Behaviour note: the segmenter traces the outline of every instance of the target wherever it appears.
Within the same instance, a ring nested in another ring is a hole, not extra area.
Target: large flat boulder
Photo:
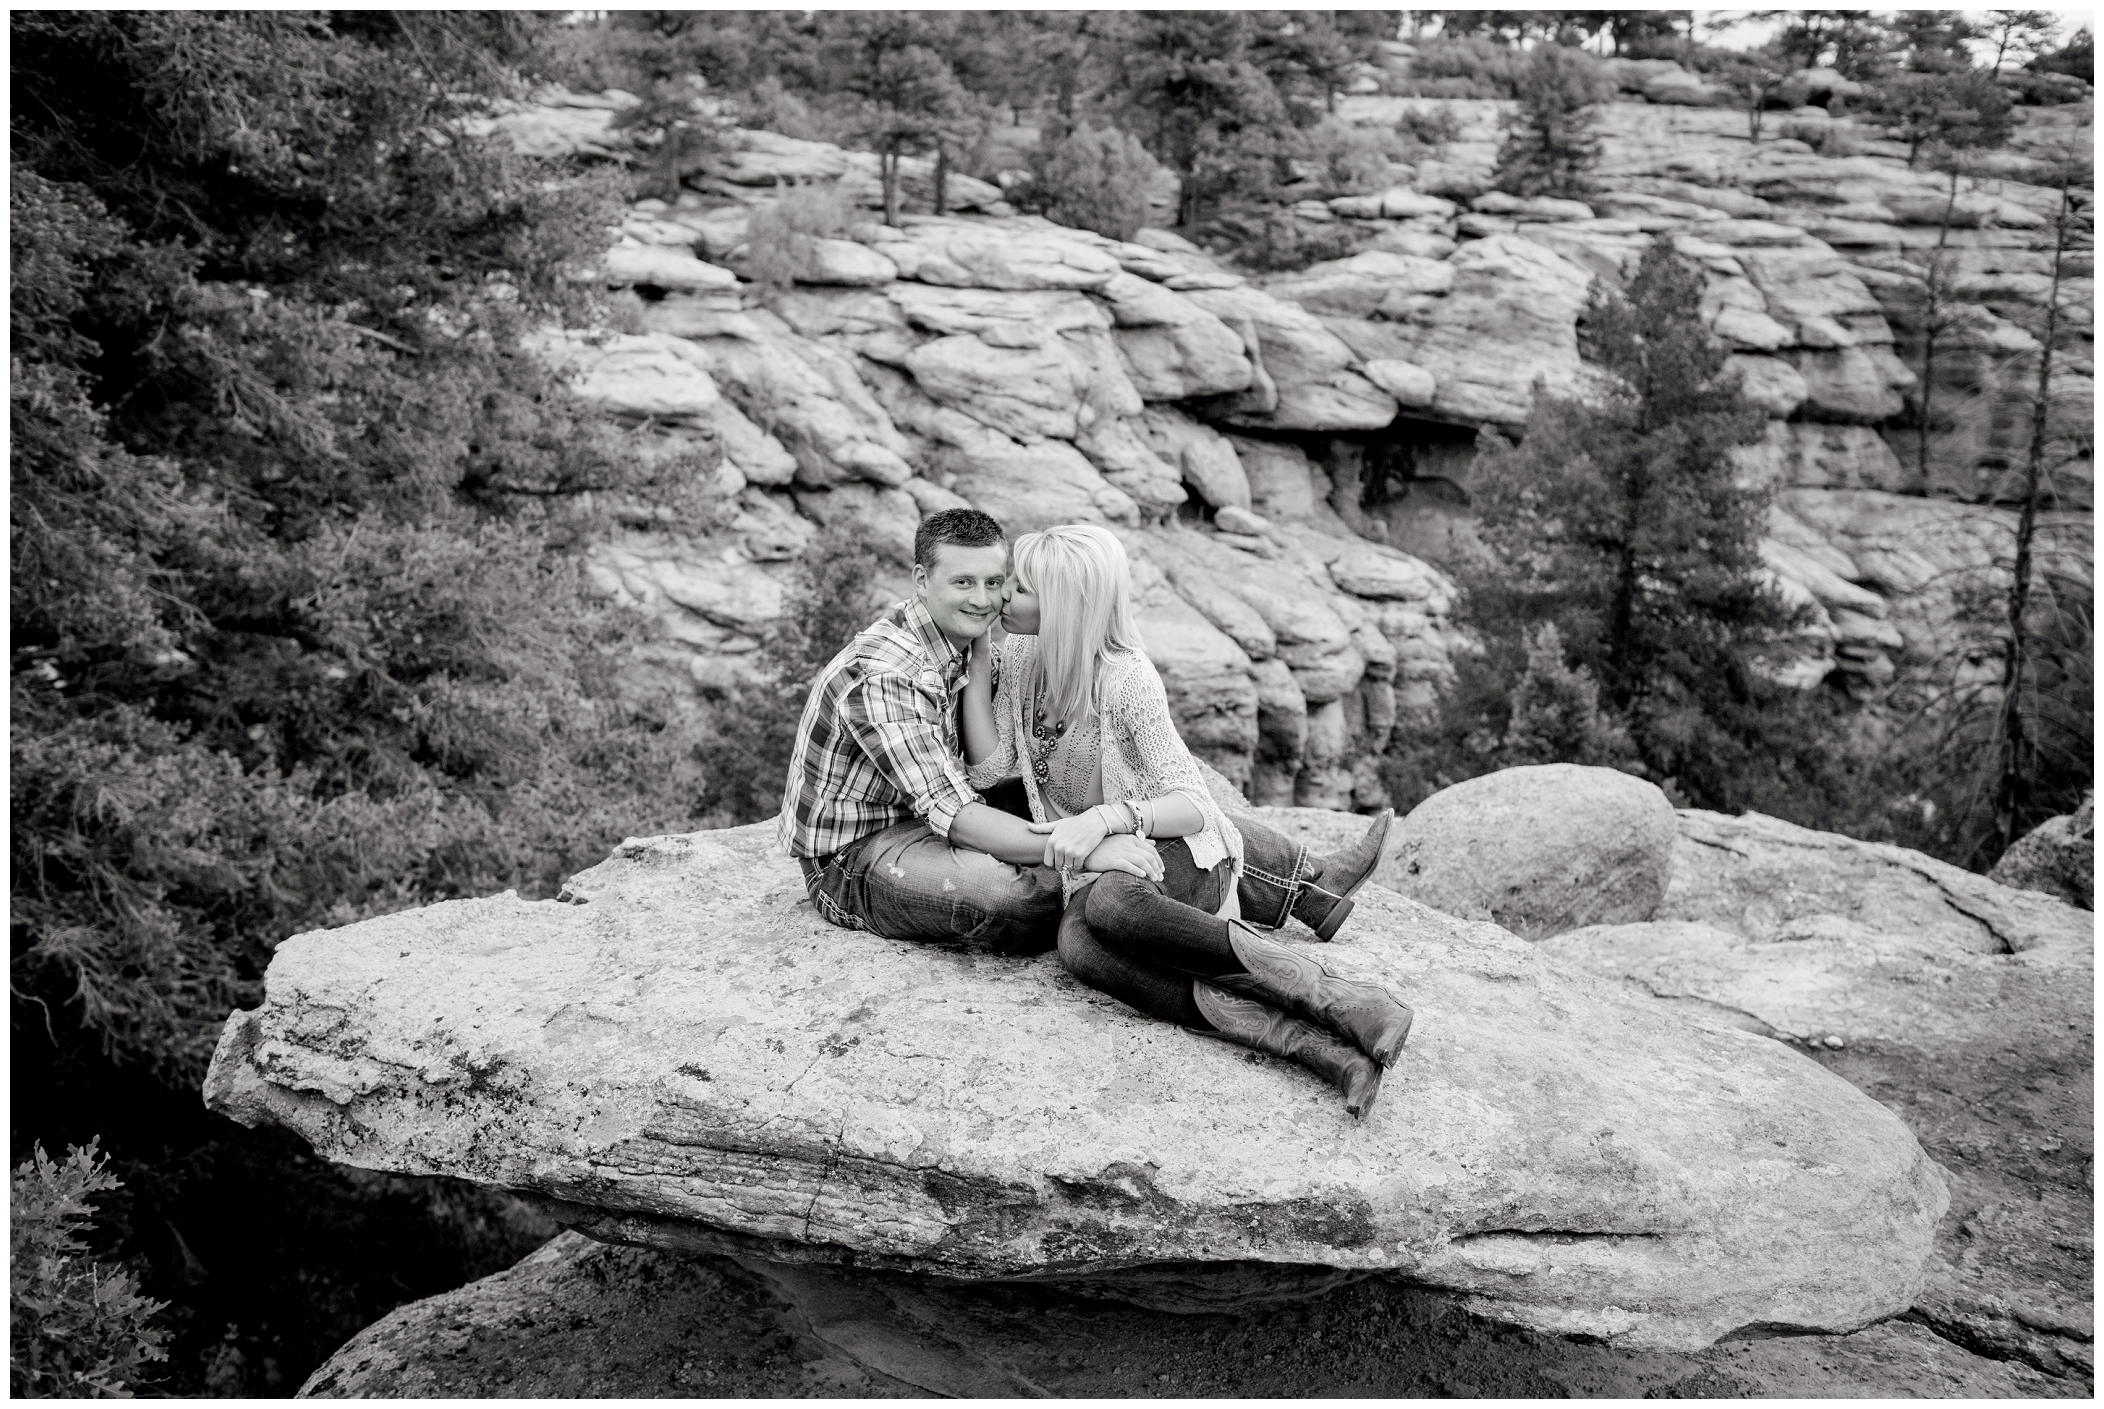
[[[1141,1017],[1070,980],[1050,954],[1019,960],[826,927],[764,826],[630,842],[548,903],[503,896],[438,905],[288,940],[276,950],[261,1008],[231,1018],[205,1087],[210,1107],[243,1122],[292,1129],[325,1157],[360,1167],[465,1178],[555,1200],[567,1221],[605,1238],[790,1261],[818,1260],[982,1280],[1223,1275],[1247,1283],[1246,1264],[1390,1273],[1459,1295],[1480,1315],[1632,1347],[1695,1348],[1746,1328],[1851,1331],[1911,1304],[1946,1197],[1939,1174],[1897,1118],[1780,1043],[1723,1026],[1693,1024],[1553,962],[1497,927],[1454,920],[1375,887],[1362,893],[1349,938],[1324,950],[1333,969],[1394,983],[1418,1010],[1415,1040],[1362,1125],[1311,1075]]]

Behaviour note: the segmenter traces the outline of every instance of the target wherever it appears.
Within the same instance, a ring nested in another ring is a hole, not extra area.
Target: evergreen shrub
[[[750,220],[743,271],[748,279],[769,289],[787,289],[808,267],[815,239],[842,237],[861,214],[838,182],[796,184],[784,190],[774,204],[755,208]]]
[[[1162,169],[1138,139],[1114,126],[1093,127],[1084,123],[1061,135],[1043,139],[1031,155],[1030,176],[1009,197],[1018,209],[1043,215],[1059,224],[1091,230],[1115,239],[1128,240],[1147,223],[1151,214],[1150,192]]]

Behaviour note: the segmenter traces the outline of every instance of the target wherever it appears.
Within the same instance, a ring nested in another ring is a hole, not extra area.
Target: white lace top
[[[1232,857],[1238,874],[1242,863],[1242,839],[1212,798],[1172,720],[1165,691],[1155,667],[1144,656],[1120,652],[1102,665],[1097,683],[1096,707],[1100,720],[1102,800],[1108,804],[1181,793],[1197,807],[1206,825],[1184,839],[1199,870],[1207,870]],[[1024,699],[1038,643],[1036,636],[1011,636],[1001,648],[1001,666],[993,706],[998,738],[993,753],[968,771],[972,787],[980,789],[1020,776],[1025,785],[1033,819],[1043,823],[1069,814],[1048,798],[1034,768],[1029,744],[1036,701]],[[1068,893],[1089,877],[1069,877]]]

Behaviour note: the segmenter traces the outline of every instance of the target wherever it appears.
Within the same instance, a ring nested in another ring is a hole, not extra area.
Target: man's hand
[[[1109,834],[1109,828],[1098,809],[1093,809],[1053,822],[1029,824],[1033,833],[1049,836],[1044,864],[1059,869],[1081,868],[1100,869],[1086,866],[1088,859]]]
[[[1099,844],[1086,859],[1083,869],[1090,872],[1123,871],[1147,880],[1160,882],[1165,874],[1163,862],[1153,842],[1128,833],[1110,836]]]

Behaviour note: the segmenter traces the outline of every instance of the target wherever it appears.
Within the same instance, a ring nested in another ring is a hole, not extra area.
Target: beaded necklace
[[[1032,770],[1047,801],[1069,815],[1084,810],[1100,757],[1100,717],[1092,715],[1068,738],[1068,723],[1048,720],[1040,697],[1034,709],[1029,742]]]

